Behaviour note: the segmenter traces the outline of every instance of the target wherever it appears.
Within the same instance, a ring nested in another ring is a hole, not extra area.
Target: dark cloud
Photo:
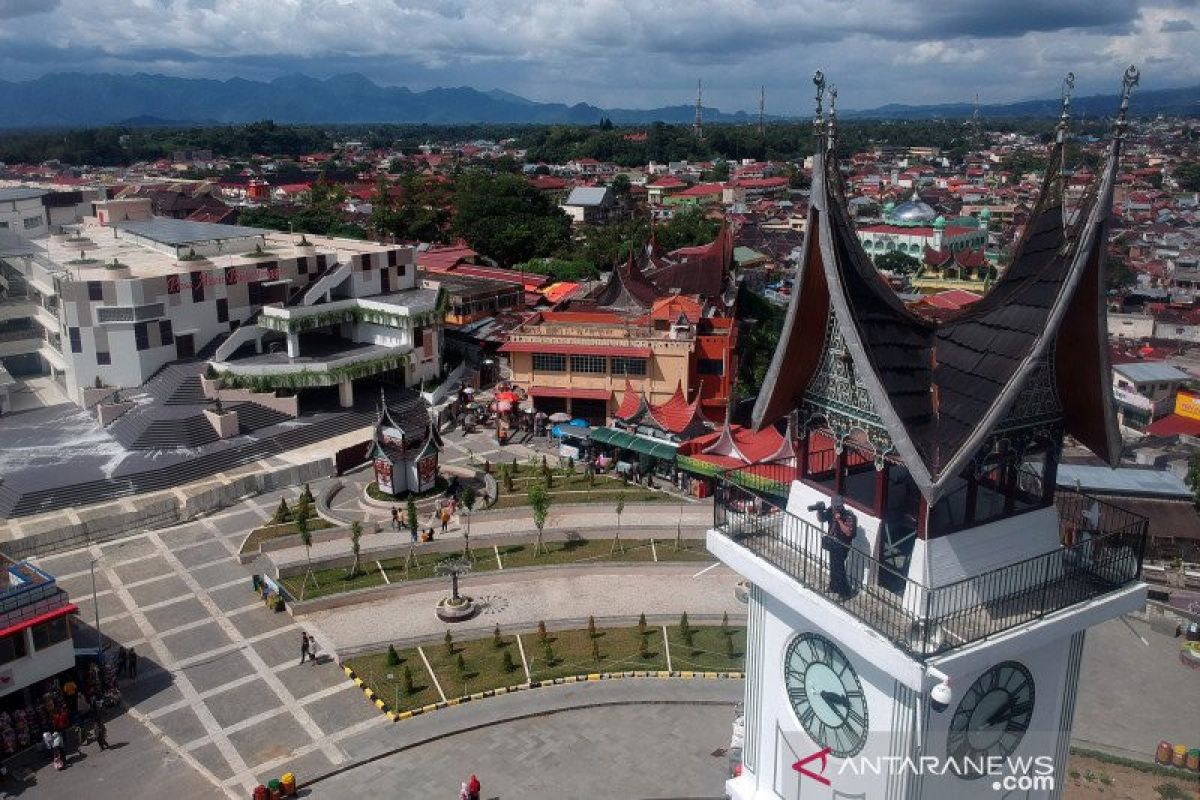
[[[61,0],[0,0],[0,19],[10,19],[49,12],[60,6]]]
[[[907,25],[901,23],[902,28],[922,30],[933,37],[942,38],[965,36],[980,38],[1015,37],[1034,32],[1049,32],[1070,29],[1100,29],[1116,32],[1129,30],[1139,16],[1138,4],[1127,0],[1057,0],[1053,3],[1042,0],[1005,0],[1001,2],[967,3],[961,2],[937,3],[914,8],[914,22]]]
[[[1188,20],[1182,19],[1171,19],[1163,21],[1159,32],[1166,33],[1188,32],[1196,30],[1196,26]]]

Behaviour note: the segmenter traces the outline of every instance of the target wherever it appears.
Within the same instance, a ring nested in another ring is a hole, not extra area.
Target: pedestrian
[[[830,576],[828,591],[846,601],[854,595],[847,573],[846,561],[857,531],[857,517],[845,506],[841,495],[835,495],[832,500],[828,523],[828,533],[824,545],[829,552]]]
[[[464,781],[461,785],[459,800],[470,800],[467,784]]]
[[[310,646],[309,638],[307,636],[306,632],[302,632],[300,663],[302,665],[309,654]]]
[[[62,691],[69,716],[73,718],[78,714],[79,708],[78,686],[72,678],[68,678],[62,685]]]
[[[128,666],[128,677],[131,679],[136,679],[137,675],[137,671],[138,657],[134,648],[130,647],[127,654]]]
[[[97,714],[94,724],[94,737],[101,751],[109,749],[107,738],[107,732],[106,727],[102,719]]]
[[[400,525],[399,512],[397,507],[393,506],[391,509],[391,514],[392,526],[393,530],[399,530]]]
[[[418,541],[418,528],[411,528],[410,533],[412,542],[415,543]]]
[[[116,663],[116,673],[118,677],[125,677],[127,672],[128,664],[127,660],[128,656],[125,646],[120,646],[117,652]]]
[[[450,515],[447,509],[443,508],[441,512],[441,532],[446,533]]]
[[[51,748],[52,758],[56,768],[62,770],[65,766],[65,748],[63,734],[56,730],[51,737]]]
[[[480,800],[481,784],[475,774],[471,774],[467,787],[469,800]]]

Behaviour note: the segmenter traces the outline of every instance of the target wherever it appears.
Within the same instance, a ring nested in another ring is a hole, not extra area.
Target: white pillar
[[[289,358],[295,358],[299,356],[299,342],[298,333],[287,333],[287,352]]]
[[[353,385],[351,379],[345,379],[339,385],[339,402],[341,407],[346,408],[352,407],[354,403]]]

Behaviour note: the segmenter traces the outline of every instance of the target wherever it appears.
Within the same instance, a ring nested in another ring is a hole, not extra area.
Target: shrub
[[[409,666],[405,664],[402,676],[402,689],[405,695],[410,695],[414,694],[414,689],[412,673]]]
[[[598,640],[594,638],[591,641],[591,651],[593,660],[597,663],[601,662],[601,657],[598,645]]]
[[[679,624],[679,626],[681,633],[685,638],[690,634],[691,630],[686,612],[682,612]]]
[[[455,660],[455,669],[460,678],[466,674],[467,669],[464,657],[460,651]]]
[[[721,629],[723,633],[728,633],[729,628],[728,623],[728,612],[723,612],[721,624]]]
[[[640,636],[639,653],[641,658],[645,660],[650,659],[649,644],[649,635],[648,631],[643,630]]]
[[[1113,782],[1112,778],[1107,773],[1101,772],[1099,776],[1099,780],[1102,785],[1107,786],[1111,786]]]
[[[493,634],[493,645],[496,649],[500,649],[504,647],[504,642],[503,642],[499,625],[497,624],[494,629]]]
[[[544,643],[548,641],[548,635],[546,627],[544,621],[539,621],[537,628],[538,635],[539,641]]]
[[[453,655],[454,651],[452,634],[447,630],[444,636],[444,644],[447,655]]]
[[[1162,800],[1186,800],[1189,796],[1187,792],[1174,783],[1166,782],[1154,787],[1154,790]]]
[[[639,633],[645,636],[647,625],[646,617],[643,612],[639,617],[638,623]]]
[[[731,631],[727,631],[725,635],[725,644],[726,656],[731,659],[735,658],[736,655],[733,636]]]
[[[589,636],[590,638],[595,639],[596,637],[596,631],[594,617],[593,615],[589,615],[587,627]]]
[[[543,642],[543,659],[547,666],[550,667],[554,666],[557,662],[557,656],[553,649],[551,642],[548,639]]]
[[[286,499],[281,497],[280,502],[271,520],[272,524],[282,524],[290,521],[292,516],[291,511],[286,503]]]
[[[512,673],[517,669],[510,649],[504,649],[502,656],[502,664],[503,670],[507,673]]]
[[[401,662],[398,654],[394,646],[394,645],[389,644],[387,651],[387,665],[391,667],[399,666]]]

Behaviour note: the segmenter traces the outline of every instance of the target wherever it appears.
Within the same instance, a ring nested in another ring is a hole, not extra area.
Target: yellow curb
[[[461,698],[451,698],[446,701],[446,706],[457,706],[460,702]]]
[[[654,672],[654,676],[660,678],[668,678],[672,674],[668,671],[659,671],[655,673]]]
[[[574,683],[578,681],[578,676],[569,676],[564,679],[564,683]]]
[[[483,692],[477,692],[470,695],[470,699],[473,701],[484,699],[485,695]]]
[[[386,704],[385,702],[375,697],[374,702],[378,709],[386,711]]]
[[[588,681],[596,681],[601,680],[601,675],[597,673],[591,673],[586,676]]]
[[[690,679],[694,677],[694,672],[690,671],[680,671],[679,677],[687,679]]]
[[[405,720],[410,718],[414,715],[412,711],[405,711],[395,715],[395,721]]]
[[[715,679],[719,677],[719,673],[710,671],[702,672],[703,677],[706,679]]]
[[[508,687],[500,687],[495,690],[495,696],[503,695],[508,693]]]
[[[422,707],[422,713],[426,713],[434,711],[438,708],[437,704],[429,704]]]

